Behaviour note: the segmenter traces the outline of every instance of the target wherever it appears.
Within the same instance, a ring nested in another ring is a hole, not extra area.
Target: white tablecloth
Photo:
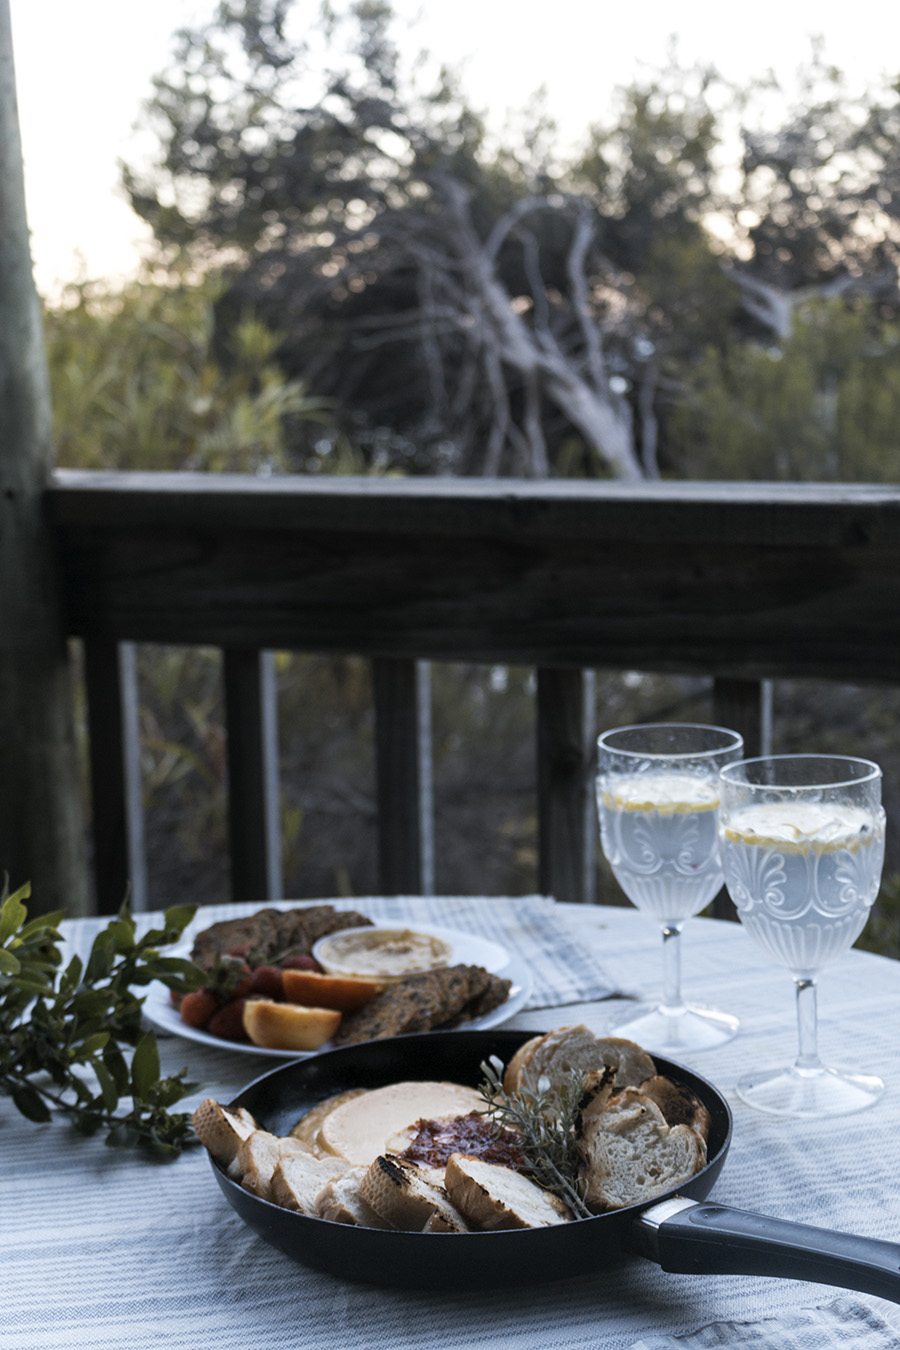
[[[790,1280],[673,1276],[636,1257],[592,1276],[514,1291],[437,1295],[360,1287],[295,1265],[245,1227],[223,1199],[203,1152],[188,1153],[171,1165],[155,1165],[75,1135],[62,1121],[40,1127],[25,1121],[0,1097],[3,1179],[0,1185],[0,1350],[113,1350],[216,1345],[217,1350],[348,1350],[352,1347],[440,1350],[530,1346],[531,1350],[621,1350],[646,1345],[729,1345],[728,1325],[791,1319],[798,1345],[827,1345],[825,1322],[849,1316],[861,1347],[900,1345],[900,1307],[876,1299]],[[753,1112],[734,1098],[733,1083],[750,1065],[793,1059],[795,1044],[793,993],[789,976],[771,966],[737,925],[699,919],[686,926],[684,962],[686,993],[739,1014],[742,1030],[730,1044],[687,1061],[724,1091],[735,1111],[735,1141],[713,1197],[723,1203],[892,1240],[900,1239],[898,1086],[900,1082],[900,964],[852,951],[825,972],[820,988],[821,1050],[826,1060],[860,1063],[885,1078],[889,1090],[875,1108],[856,1116],[798,1125]],[[558,906],[535,899],[528,902],[543,935],[557,913],[561,944],[577,941],[582,970],[596,964],[598,986],[655,996],[661,973],[660,941],[650,922],[630,909]],[[271,1061],[171,1037],[160,1041],[165,1072],[186,1066],[202,1086],[187,1107],[209,1094],[226,1101]],[[571,988],[554,1009],[527,1007],[510,1025],[540,1030],[582,1020],[601,1032],[620,1000],[573,1003]],[[500,911],[494,901],[455,902],[441,921],[492,932]],[[542,966],[527,919],[510,926],[510,941]],[[85,920],[70,927],[76,946],[88,943],[99,922]],[[819,1320],[819,1341],[804,1339],[804,1310],[834,1308],[808,1315]],[[761,1332],[748,1343],[768,1346]]]

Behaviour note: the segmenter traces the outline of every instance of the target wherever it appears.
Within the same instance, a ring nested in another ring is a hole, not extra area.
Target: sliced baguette
[[[670,1127],[656,1103],[637,1089],[630,1088],[620,1095],[604,1100],[604,1088],[598,1085],[583,1103],[576,1125],[576,1146],[582,1159],[586,1186],[585,1201],[591,1209],[603,1212],[647,1201],[689,1179],[706,1164],[706,1144],[694,1130],[683,1124]]]
[[[684,1124],[693,1129],[704,1141],[708,1141],[711,1124],[711,1116],[709,1110],[695,1093],[684,1084],[660,1075],[655,1075],[640,1084],[640,1091],[659,1106],[669,1126]]]
[[[340,1024],[342,1013],[334,1009],[311,1007],[259,998],[246,1000],[243,1012],[244,1029],[253,1043],[267,1049],[306,1051],[316,1050],[332,1037]]]
[[[198,1138],[215,1160],[226,1167],[235,1159],[241,1144],[259,1127],[251,1114],[243,1106],[234,1111],[221,1105],[212,1098],[206,1098],[194,1111],[192,1117],[193,1127]]]
[[[521,1092],[525,1088],[536,1090],[540,1079],[546,1076],[552,1092],[564,1086],[577,1071],[584,1074],[610,1066],[616,1070],[615,1090],[640,1083],[657,1072],[655,1063],[646,1051],[630,1040],[613,1037],[598,1037],[584,1024],[561,1028],[531,1039],[518,1049],[507,1067],[504,1076],[504,1086],[507,1093]]]
[[[294,1153],[285,1153],[277,1160],[271,1178],[269,1198],[282,1207],[313,1217],[319,1217],[318,1201],[323,1191],[336,1177],[349,1170],[349,1165],[338,1158],[321,1159],[308,1152],[301,1151]]]
[[[329,1180],[316,1198],[316,1211],[324,1219],[346,1225],[386,1229],[391,1225],[378,1214],[360,1193],[360,1184],[367,1171],[366,1167],[351,1167],[348,1171]]]
[[[293,1138],[276,1136],[264,1130],[256,1129],[241,1145],[228,1175],[235,1176],[245,1190],[264,1199],[271,1199],[271,1183],[274,1172],[281,1159],[290,1155],[312,1156],[307,1146],[301,1141]]]
[[[364,1006],[380,992],[381,986],[375,980],[358,977],[334,975],[298,969],[283,970],[283,988],[286,1001],[302,1005],[334,1009],[344,1012],[352,1012]]]
[[[452,1202],[474,1229],[495,1230],[550,1226],[566,1222],[574,1216],[560,1198],[542,1189],[527,1177],[509,1168],[467,1155],[453,1153],[448,1162],[445,1175],[445,1187]]]
[[[430,1224],[429,1231],[436,1231],[435,1223],[439,1221],[442,1231],[466,1232],[466,1221],[449,1199],[445,1191],[429,1182],[414,1165],[403,1163],[395,1158],[379,1156],[370,1165],[360,1183],[360,1194],[390,1227],[406,1231],[422,1231]]]

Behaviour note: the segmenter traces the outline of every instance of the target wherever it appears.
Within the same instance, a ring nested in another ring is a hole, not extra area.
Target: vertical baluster
[[[226,648],[223,653],[223,665],[227,735],[229,834],[231,857],[231,893],[234,901],[267,900],[282,898],[280,811],[277,732],[277,701],[273,653],[242,648]]]
[[[537,728],[539,840],[539,884],[541,891],[561,901],[592,902],[594,898],[594,862],[596,831],[593,802],[593,770],[595,727],[593,671],[542,668],[537,671]]]
[[[147,909],[147,883],[141,775],[136,662],[134,644],[92,639],[84,642],[84,658],[89,734],[96,899],[99,914],[114,914],[127,897],[134,913]]]
[[[744,753],[748,758],[761,754],[764,724],[764,696],[767,686],[760,680],[729,678],[715,678],[713,686],[713,716],[716,724],[739,732],[744,740]]]
[[[423,865],[423,836],[430,838],[430,789],[423,795],[420,729],[420,720],[425,702],[425,685],[427,666],[412,659],[374,658],[372,662],[373,695],[375,710],[376,784],[378,808],[379,851],[379,886],[384,894],[427,894]],[[423,802],[428,804],[428,821],[424,822]]]

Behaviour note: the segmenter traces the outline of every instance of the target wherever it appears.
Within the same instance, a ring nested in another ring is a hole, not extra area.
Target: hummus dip
[[[313,949],[313,955],[327,973],[361,976],[388,982],[419,972],[435,969],[449,964],[452,953],[451,944],[436,935],[404,928],[361,927],[343,930],[320,939]]]

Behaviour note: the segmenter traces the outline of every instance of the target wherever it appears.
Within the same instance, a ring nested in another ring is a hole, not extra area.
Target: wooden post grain
[[[7,872],[11,887],[32,883],[31,914],[63,908],[72,916],[89,912],[80,775],[75,744],[70,669],[61,613],[55,557],[42,511],[42,496],[52,468],[51,408],[39,302],[32,277],[12,51],[9,0],[0,0],[0,875]]]

